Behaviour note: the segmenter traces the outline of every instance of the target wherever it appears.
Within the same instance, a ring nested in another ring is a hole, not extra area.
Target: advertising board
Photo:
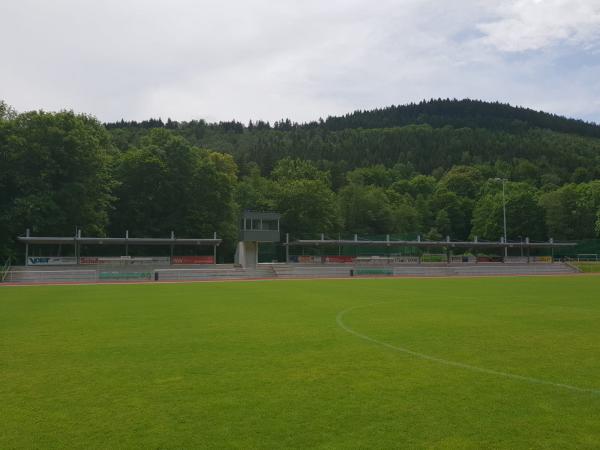
[[[350,256],[325,256],[324,258],[324,262],[329,263],[351,263],[354,261],[354,257]]]
[[[173,256],[171,259],[171,264],[176,265],[180,265],[209,264],[214,264],[214,256]]]
[[[74,257],[27,257],[27,265],[72,265],[77,263],[77,259]]]
[[[80,264],[85,265],[133,265],[156,264],[164,264],[166,265],[170,263],[170,257],[132,257],[128,256],[114,257],[96,257],[82,256],[80,259]]]
[[[307,255],[299,255],[301,256],[297,256],[297,262],[305,264],[319,263],[321,262],[321,258],[317,256]]]

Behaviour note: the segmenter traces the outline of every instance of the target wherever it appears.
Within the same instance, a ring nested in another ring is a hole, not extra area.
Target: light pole
[[[502,183],[502,187],[503,209],[503,216],[504,238],[504,254],[505,258],[508,256],[507,251],[508,247],[507,246],[507,230],[506,209],[505,186],[507,179],[501,178],[494,178],[493,181],[500,182]]]

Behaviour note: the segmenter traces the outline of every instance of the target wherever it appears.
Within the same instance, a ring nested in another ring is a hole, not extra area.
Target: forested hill
[[[261,121],[249,124],[249,129],[273,129],[287,131],[294,129],[322,129],[332,131],[361,128],[381,128],[400,127],[413,124],[427,124],[437,128],[446,126],[490,129],[516,133],[532,128],[537,128],[584,136],[600,137],[600,124],[592,123],[522,107],[516,107],[508,104],[467,99],[460,100],[452,99],[437,99],[370,110],[358,110],[342,116],[330,116],[326,119],[299,124],[286,119],[271,124]],[[146,128],[162,127],[173,128],[180,125],[169,120],[166,124],[160,119],[150,119],[142,122],[118,122],[105,124],[109,128],[137,127]],[[233,121],[212,124],[226,131],[242,131],[245,125]]]
[[[357,111],[343,116],[327,118],[322,125],[331,130],[338,130],[350,128],[382,128],[402,126],[410,124],[428,124],[434,127],[452,126],[458,127],[483,128],[513,132],[518,132],[530,128],[538,128],[586,136],[600,137],[600,125],[569,118],[521,107],[514,107],[510,105],[497,102],[488,102],[466,99],[461,100],[439,99],[404,105],[393,106],[366,111]]]
[[[245,125],[236,121],[213,123],[203,121],[175,122],[170,120],[152,119],[141,122],[119,122],[106,124],[116,146],[123,151],[138,145],[150,129],[165,128],[185,138],[190,144],[234,155],[242,175],[248,173],[249,164],[256,163],[264,175],[270,174],[279,160],[286,158],[311,160],[322,169],[330,171],[334,187],[341,187],[345,182],[347,172],[357,168],[380,164],[390,168],[401,165],[419,174],[440,176],[455,165],[475,165],[486,168],[486,172],[532,183],[539,187],[550,184],[559,185],[569,182],[589,181],[600,177],[600,126],[594,124],[502,104],[468,100],[434,100],[416,104],[352,113],[342,117],[330,117],[323,121],[299,124],[284,120],[272,124],[259,121]]]

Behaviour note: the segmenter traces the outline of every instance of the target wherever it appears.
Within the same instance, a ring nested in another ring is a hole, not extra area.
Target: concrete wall
[[[239,241],[237,247],[235,257],[235,263],[239,265],[244,268],[256,268],[258,260],[258,246],[257,242],[243,241]]]

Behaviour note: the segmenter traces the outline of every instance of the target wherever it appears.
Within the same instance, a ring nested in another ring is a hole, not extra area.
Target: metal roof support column
[[[217,245],[216,242],[213,246],[213,262],[216,267],[217,261]],[[217,233],[215,230],[213,237],[213,239],[217,240]]]
[[[170,246],[170,254],[171,260],[172,260],[174,252],[174,246],[172,243]],[[175,234],[173,230],[171,232],[171,240],[174,241],[175,239]]]
[[[286,233],[286,264],[289,264],[290,261],[289,256],[289,233]]]
[[[81,229],[76,230],[75,245],[76,258],[77,260],[76,262],[79,266],[80,262],[81,245],[79,241],[81,238]]]

